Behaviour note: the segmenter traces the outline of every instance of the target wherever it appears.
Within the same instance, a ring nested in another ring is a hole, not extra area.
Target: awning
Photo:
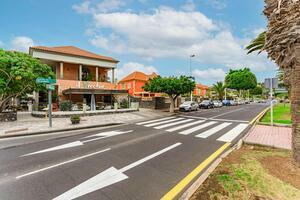
[[[65,95],[72,94],[127,94],[128,92],[128,90],[116,90],[100,89],[85,89],[81,88],[83,89],[77,88],[72,88],[64,90],[61,92]]]

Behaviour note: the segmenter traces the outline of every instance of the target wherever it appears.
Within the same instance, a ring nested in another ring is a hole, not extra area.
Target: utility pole
[[[225,90],[225,100],[227,100],[227,88],[223,89]]]
[[[196,56],[193,54],[191,55],[190,56],[190,77],[192,77],[192,58]],[[191,91],[190,97],[190,101],[193,101],[193,91]]]
[[[270,96],[271,100],[270,105],[271,109],[270,107],[271,114],[271,118],[270,116],[271,122],[271,126],[273,126],[273,83],[271,82],[273,82],[271,78],[270,80]]]

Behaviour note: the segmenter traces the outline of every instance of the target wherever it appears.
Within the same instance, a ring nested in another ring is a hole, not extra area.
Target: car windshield
[[[182,104],[184,105],[188,105],[192,103],[191,101],[187,101]]]
[[[212,101],[215,103],[219,103],[219,101],[215,100],[216,101]]]
[[[211,101],[207,100],[203,100],[205,101],[202,101],[202,103],[209,103]]]

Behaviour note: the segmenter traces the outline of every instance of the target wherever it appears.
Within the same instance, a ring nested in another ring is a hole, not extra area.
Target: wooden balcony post
[[[63,62],[60,62],[60,79],[63,79],[64,76],[63,71]]]

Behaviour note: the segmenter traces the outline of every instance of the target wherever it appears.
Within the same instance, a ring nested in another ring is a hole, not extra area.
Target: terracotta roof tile
[[[91,58],[96,59],[109,61],[114,62],[118,62],[120,61],[116,60],[113,58],[100,55],[84,50],[73,46],[59,46],[55,47],[37,46],[33,46],[35,47],[30,47],[30,49],[34,49],[44,51],[56,53],[66,54],[76,56]]]
[[[148,81],[148,80],[157,76],[158,76],[157,74],[153,72],[152,74],[148,75],[145,74],[145,73],[137,71],[136,71],[132,73],[127,76],[118,82],[124,82],[134,80]]]

